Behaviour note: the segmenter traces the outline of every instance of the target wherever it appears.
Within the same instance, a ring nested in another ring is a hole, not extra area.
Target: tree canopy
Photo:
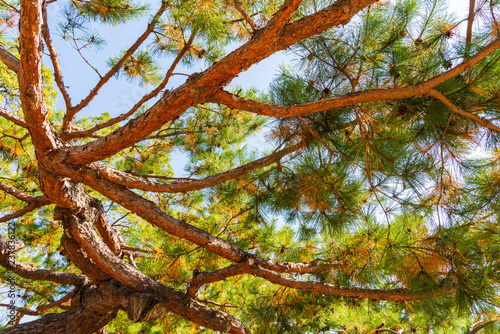
[[[3,333],[289,333],[499,333],[500,239],[500,196],[500,29],[498,0],[471,0],[468,15],[454,16],[444,0],[283,0],[164,0],[141,2],[129,0],[1,0],[0,5],[0,134],[0,213],[0,271],[4,290],[16,292],[0,298],[1,307],[15,311],[16,317],[2,316]],[[286,50],[295,61],[282,66],[268,90],[229,86],[235,77],[273,54]],[[95,109],[94,100],[106,88],[126,80],[149,90],[121,115]],[[92,90],[80,98],[69,87],[79,79],[60,65],[56,41],[65,40],[96,75]],[[101,33],[135,21],[147,22],[143,31],[129,31],[138,39],[119,53],[111,54]],[[175,175],[173,165],[180,154],[187,156],[186,177]],[[260,135],[268,143],[261,148],[251,144]],[[177,87],[170,87],[173,78],[185,78]],[[193,74],[192,66],[202,66],[204,70]]]

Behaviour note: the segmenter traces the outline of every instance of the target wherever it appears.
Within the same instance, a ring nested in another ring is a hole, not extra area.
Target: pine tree
[[[1,203],[0,274],[4,283],[0,304],[7,312],[0,333],[317,333],[495,333],[499,331],[500,237],[499,210],[500,75],[499,0],[472,1],[467,17],[452,16],[444,0],[358,1],[245,1],[191,0],[138,3],[130,0],[53,1],[1,0],[0,79],[1,92],[0,125]],[[101,89],[125,80],[150,90],[124,114],[86,114]],[[283,66],[267,91],[229,86],[233,79],[253,65],[281,50],[288,50],[295,62]],[[55,45],[58,38],[65,40],[97,76],[94,88],[77,103],[67,84],[76,79],[60,65]],[[107,53],[103,29],[116,29],[137,19],[149,22],[134,43],[115,55]],[[188,157],[186,178],[176,177],[172,165],[180,152]],[[264,135],[269,145],[252,149],[252,138]],[[202,64],[206,69],[199,73],[179,73],[189,67]],[[169,86],[173,77],[187,78],[178,88]],[[57,97],[65,107],[56,108]],[[29,323],[25,316],[38,317]]]

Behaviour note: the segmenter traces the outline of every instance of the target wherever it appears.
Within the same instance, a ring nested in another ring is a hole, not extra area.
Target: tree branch
[[[476,0],[469,0],[469,9],[468,20],[466,38],[466,43],[464,55],[465,59],[469,58],[470,48],[471,48],[473,24],[475,16],[475,8]]]
[[[500,39],[497,39],[491,43],[475,55],[454,68],[435,77],[427,81],[411,86],[401,88],[379,89],[350,93],[342,96],[326,99],[319,101],[293,105],[273,105],[245,99],[222,90],[220,90],[210,97],[209,101],[214,103],[223,104],[236,109],[243,110],[262,115],[287,118],[310,114],[333,109],[337,109],[361,103],[385,100],[392,100],[410,98],[427,94],[432,89],[438,85],[450,79],[472,67],[495,51],[500,47]]]
[[[38,208],[52,203],[50,200],[45,197],[40,197],[44,199],[38,201],[32,202],[23,208],[13,213],[0,217],[0,222],[6,222],[11,220],[17,218],[21,217],[27,213],[32,211]]]
[[[165,306],[170,311],[188,320],[208,328],[219,331],[237,334],[249,334],[248,329],[237,319],[221,311],[212,309],[190,298],[186,295],[163,285],[145,275],[115,255],[101,240],[97,235],[93,227],[94,221],[98,217],[89,210],[84,214],[80,213],[74,214],[68,209],[61,209],[62,220],[66,233],[70,234],[79,244],[100,269],[131,289],[141,292],[146,292],[155,293],[165,301]]]
[[[22,128],[27,128],[26,122],[21,118],[14,114],[13,114],[5,109],[6,108],[0,108],[0,116],[1,116],[14,123],[19,126],[24,127]]]
[[[42,4],[44,0],[21,0],[21,12],[19,24],[19,29],[20,59],[21,63],[19,75],[19,87],[21,103],[26,123],[29,129],[33,144],[39,156],[41,156],[48,150],[58,147],[58,142],[48,122],[49,114],[44,100],[41,70],[42,60],[42,43],[41,39],[42,29]]]
[[[104,177],[117,184],[131,188],[155,192],[169,192],[167,193],[192,191],[207,188],[241,176],[279,161],[282,157],[306,146],[304,142],[290,146],[290,147],[274,153],[244,165],[225,172],[213,175],[201,180],[196,180],[176,181],[167,183],[163,182],[157,182],[139,178],[128,173],[100,165],[93,165]]]
[[[51,303],[45,305],[41,305],[36,308],[36,310],[32,310],[27,308],[14,307],[20,313],[27,315],[34,316],[38,316],[42,314],[46,311],[56,307],[58,307],[62,309],[68,309],[68,307],[61,306],[72,299],[74,294],[74,290],[58,300]],[[10,304],[0,304],[0,306],[9,308],[13,306]]]
[[[48,25],[46,8],[47,4],[44,4],[42,10],[43,15],[43,19],[42,32],[45,43],[49,51],[50,58],[53,65],[54,71],[54,77],[57,85],[60,91],[63,96],[67,110],[71,109],[71,99],[65,87],[58,57],[57,52],[54,47],[51,39],[49,30]]]
[[[109,222],[103,207],[99,201],[93,201],[92,206],[97,209],[98,213],[98,217],[96,221],[95,225],[100,235],[104,242],[112,251],[116,255],[120,257],[122,256],[122,246],[124,243],[122,238],[119,232],[114,229]]]
[[[0,61],[4,63],[10,70],[19,75],[21,66],[20,63],[19,59],[17,58],[8,51],[5,49],[3,45],[0,45]]]
[[[437,90],[432,89],[426,94],[435,98],[448,107],[453,111],[474,121],[478,123],[482,126],[490,129],[500,133],[500,127],[494,124],[489,121],[478,116],[468,112],[462,109],[457,106],[443,94]]]
[[[167,7],[167,1],[162,1],[162,5],[148,25],[146,30],[137,40],[125,53],[121,59],[105,74],[87,96],[77,105],[67,110],[63,120],[62,131],[66,132],[75,115],[82,109],[87,106],[98,93],[101,88],[107,83],[112,76],[114,76],[123,65],[135,52],[153,31],[157,22]]]
[[[249,24],[253,31],[256,31],[258,28],[253,20],[248,14],[243,7],[240,1],[238,0],[233,0],[235,7],[242,15],[247,22]]]
[[[31,196],[20,191],[20,190],[5,183],[0,181],[0,190],[1,190],[8,194],[13,196],[22,201],[30,203],[42,200],[42,198],[46,198],[45,197],[39,196]]]
[[[22,277],[30,280],[49,281],[60,284],[74,285],[74,286],[82,284],[88,280],[86,276],[80,274],[60,272],[42,269],[36,269],[28,264],[22,262],[12,261],[12,257],[9,262],[9,255],[25,246],[21,241],[16,241],[20,244],[13,250],[9,247],[9,241],[2,237],[0,237],[0,265],[18,275]]]
[[[495,319],[493,320],[483,321],[479,321],[470,326],[470,327],[465,334],[474,334],[476,333],[485,327],[496,322],[497,321],[499,321]]]
[[[18,189],[0,181],[0,189],[6,193],[13,196],[22,201],[29,203],[27,206],[13,213],[0,218],[0,222],[4,222],[20,217],[29,212],[39,207],[51,204],[53,202],[45,196],[31,196],[24,193],[19,190]]]
[[[246,252],[226,240],[216,237],[201,229],[174,218],[162,211],[152,202],[145,199],[139,195],[122,186],[113,183],[105,178],[98,171],[88,167],[74,168],[62,165],[60,171],[69,175],[75,179],[91,187],[98,192],[142,218],[154,225],[177,237],[190,241],[212,252],[229,260],[234,263],[239,263],[248,257],[253,255]],[[338,262],[329,263],[328,261],[316,260],[304,263],[286,262],[254,257],[262,267],[279,272],[290,273],[316,273],[339,266]]]
[[[274,271],[261,267],[254,258],[250,257],[244,261],[216,271],[210,272],[196,272],[189,287],[187,292],[190,297],[195,298],[197,292],[202,285],[222,280],[234,276],[244,274],[249,274],[263,278],[274,284],[301,290],[311,291],[345,297],[376,300],[401,301],[409,301],[445,295],[456,291],[456,286],[444,286],[437,290],[414,291],[406,289],[369,289],[339,286],[324,282],[316,281],[307,281],[289,277],[285,277]]]

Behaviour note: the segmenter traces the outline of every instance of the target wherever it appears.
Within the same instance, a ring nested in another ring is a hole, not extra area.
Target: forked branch
[[[264,268],[278,272],[287,273],[315,273],[332,268],[336,267],[340,264],[336,262],[331,263],[327,261],[317,260],[303,263],[293,262],[286,262],[255,257],[228,241],[214,236],[207,232],[183,221],[174,218],[162,211],[152,202],[145,199],[139,195],[122,186],[113,183],[105,178],[96,170],[87,167],[71,169],[68,167],[62,167],[64,172],[71,176],[78,181],[86,184],[103,195],[154,225],[175,236],[187,240],[204,248],[234,263],[238,263],[249,257],[253,257]]]
[[[88,130],[74,131],[62,134],[62,138],[65,140],[91,136],[96,132],[100,130],[114,125],[131,117],[145,103],[159,94],[165,88],[173,74],[175,69],[180,61],[189,50],[190,49],[197,32],[193,32],[186,44],[185,44],[172,63],[163,80],[154,90],[144,96],[127,112],[100,124],[97,125]]]

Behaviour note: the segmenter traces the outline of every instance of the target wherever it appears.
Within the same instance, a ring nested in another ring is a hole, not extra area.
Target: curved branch
[[[66,233],[69,233],[80,245],[100,269],[131,289],[141,292],[146,292],[155,293],[165,301],[165,306],[170,311],[188,320],[205,327],[227,333],[242,334],[249,334],[248,330],[240,321],[224,312],[212,309],[190,298],[186,295],[163,285],[145,275],[115,255],[102,241],[97,235],[94,229],[92,220],[98,219],[90,210],[85,214],[74,215],[69,209],[60,209],[61,214]]]
[[[42,43],[41,39],[42,29],[42,4],[44,0],[21,0],[21,13],[19,23],[20,71],[18,76],[19,80],[19,88],[20,98],[25,120],[30,132],[33,144],[39,156],[42,156],[47,150],[54,149],[58,146],[58,141],[48,121],[49,115],[43,96],[43,87],[41,71],[42,69]]]
[[[485,327],[496,322],[497,320],[493,319],[495,320],[484,321],[480,321],[475,323],[469,328],[465,334],[474,334],[476,333]]]
[[[209,101],[214,103],[223,104],[236,109],[243,110],[261,115],[287,118],[299,116],[333,109],[337,109],[361,103],[376,101],[403,99],[428,94],[436,86],[450,79],[472,67],[495,51],[500,47],[500,39],[497,39],[491,43],[472,57],[450,70],[439,75],[427,81],[411,86],[401,88],[379,89],[350,93],[342,96],[329,98],[319,101],[293,105],[273,105],[245,99],[222,90],[220,90],[210,97]]]
[[[2,217],[0,217],[0,222],[4,222],[20,217],[29,212],[33,210],[42,206],[48,205],[53,202],[45,196],[31,196],[22,192],[16,188],[9,185],[5,183],[0,181],[0,189],[6,193],[13,196],[22,201],[29,203],[28,205],[21,209],[15,212]]]
[[[155,192],[165,192],[172,193],[198,190],[210,187],[241,176],[279,161],[282,157],[306,146],[304,142],[290,146],[290,147],[274,153],[244,165],[225,172],[213,175],[201,180],[196,180],[176,181],[167,183],[163,182],[158,182],[142,179],[125,172],[117,170],[101,165],[93,165],[104,177],[117,184],[131,188]]]
[[[205,231],[182,221],[174,218],[162,211],[152,202],[147,200],[126,188],[110,181],[103,177],[98,171],[88,167],[76,168],[61,165],[59,171],[91,187],[98,192],[152,224],[175,236],[192,242],[234,263],[238,263],[249,257],[253,257],[253,255],[246,252],[230,242],[226,240],[216,237]],[[330,263],[326,261],[318,260],[304,263],[286,262],[254,257],[262,267],[267,269],[285,273],[315,273],[326,270],[338,266],[338,262]]]
[[[435,89],[431,89],[427,94],[428,95],[435,98],[448,107],[453,111],[474,121],[478,123],[482,126],[490,129],[500,133],[500,127],[494,124],[489,121],[462,109],[457,106],[442,93]]]
[[[156,24],[167,7],[167,2],[162,0],[162,5],[148,25],[145,31],[137,40],[125,53],[121,59],[104,75],[86,97],[77,105],[67,110],[66,115],[64,116],[62,128],[63,132],[67,130],[75,115],[82,109],[87,106],[98,93],[101,88],[108,82],[111,77],[115,75],[124,64],[135,52],[153,31]]]
[[[40,201],[44,198],[46,197],[42,196],[31,196],[20,191],[20,190],[5,183],[0,181],[0,190],[4,191],[4,192],[17,198],[22,201],[30,203],[38,201]]]
[[[21,217],[27,213],[32,211],[40,207],[51,204],[52,202],[48,199],[44,197],[42,197],[43,199],[39,201],[32,202],[23,208],[17,211],[7,215],[0,217],[0,222],[6,222],[11,220],[17,218]]]
[[[296,289],[311,291],[339,296],[361,299],[393,301],[408,301],[419,300],[432,297],[437,297],[453,293],[457,290],[456,285],[444,286],[436,290],[431,290],[427,289],[422,291],[414,291],[406,289],[370,289],[351,287],[338,286],[333,284],[316,281],[306,281],[280,275],[281,274],[256,266],[251,266],[247,273],[263,278],[272,283]]]
[[[207,272],[195,273],[192,281],[188,289],[188,295],[194,298],[197,292],[202,285],[222,280],[234,276],[244,274],[249,274],[263,278],[272,283],[296,289],[311,291],[345,297],[374,300],[397,301],[409,301],[445,295],[456,291],[456,285],[444,286],[436,290],[414,291],[402,288],[398,289],[370,289],[351,287],[339,286],[324,282],[300,280],[290,277],[285,277],[274,271],[261,267],[256,260],[249,257],[246,261],[212,272]]]

